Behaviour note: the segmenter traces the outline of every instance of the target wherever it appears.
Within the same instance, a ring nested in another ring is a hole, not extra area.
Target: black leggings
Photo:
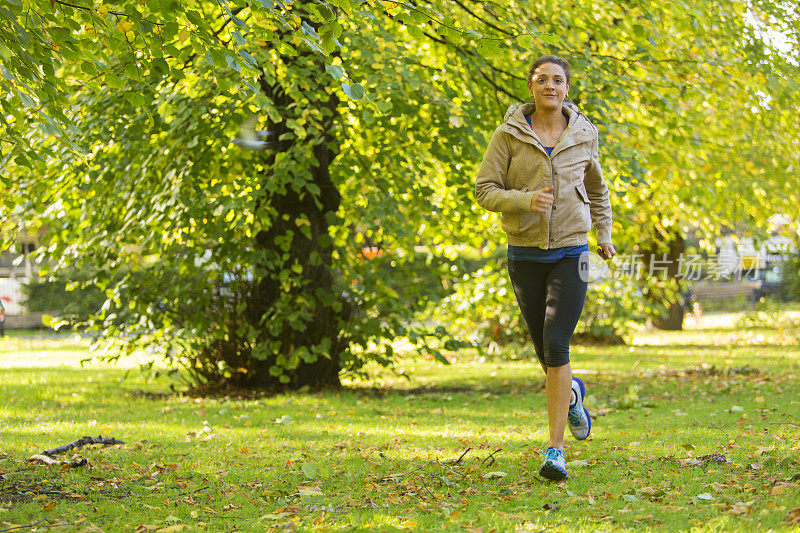
[[[578,267],[580,258],[565,258],[555,263],[508,260],[508,271],[521,312],[531,336],[538,359],[546,367],[559,367],[569,363],[569,343],[582,311],[587,290],[587,282],[580,278]]]

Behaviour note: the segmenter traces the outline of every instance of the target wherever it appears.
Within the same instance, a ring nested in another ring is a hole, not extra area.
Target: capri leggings
[[[579,275],[579,257],[561,259],[554,263],[546,263],[508,259],[508,271],[519,307],[532,339],[538,359],[546,367],[559,367],[569,363],[569,343],[582,311],[587,290],[587,283]]]

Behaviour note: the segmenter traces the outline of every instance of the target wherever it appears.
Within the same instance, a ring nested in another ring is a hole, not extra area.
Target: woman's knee
[[[569,346],[559,342],[555,342],[551,341],[546,344],[544,357],[546,366],[549,367],[558,367],[563,366],[569,363]]]

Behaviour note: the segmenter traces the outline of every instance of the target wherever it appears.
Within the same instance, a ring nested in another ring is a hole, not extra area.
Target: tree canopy
[[[612,194],[615,242],[620,249],[667,250],[672,239],[694,225],[710,236],[741,223],[762,226],[775,211],[798,218],[798,137],[795,120],[798,14],[777,2],[572,1],[545,7],[536,4],[424,0],[416,3],[366,0],[294,1],[125,1],[106,3],[13,0],[1,8],[0,57],[3,217],[47,229],[46,250],[52,269],[83,267],[109,298],[88,325],[131,351],[143,345],[186,366],[198,382],[264,387],[336,384],[341,367],[358,371],[369,358],[388,365],[395,357],[390,342],[404,335],[438,356],[427,340],[432,336],[463,341],[454,330],[425,330],[419,319],[441,308],[418,272],[419,246],[429,246],[428,273],[458,286],[441,317],[483,312],[500,302],[501,313],[513,312],[497,260],[475,274],[431,258],[457,259],[456,245],[480,248],[488,255],[506,244],[493,216],[474,205],[473,178],[487,140],[509,104],[526,99],[526,68],[541,53],[559,53],[574,64],[571,97],[601,130],[601,159]],[[231,143],[241,124],[254,121],[256,130],[268,131],[269,150],[246,153]],[[626,290],[626,307],[642,305],[629,290],[610,285],[596,295],[610,303]],[[787,36],[791,50],[776,50],[765,36],[768,27]],[[677,287],[652,279],[650,286],[667,303]],[[362,248],[379,246],[384,254],[367,261]],[[474,287],[489,280],[490,286],[478,296]]]

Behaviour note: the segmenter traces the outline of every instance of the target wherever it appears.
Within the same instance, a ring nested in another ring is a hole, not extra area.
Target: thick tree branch
[[[98,444],[109,445],[124,444],[124,442],[114,438],[105,438],[101,436],[95,437],[85,436],[70,443],[51,449],[40,452],[39,455],[43,455],[51,457],[73,449],[76,449],[88,444]]]
[[[229,16],[223,23],[216,31],[212,32],[212,37],[217,37],[227,26],[233,19]],[[180,68],[182,70],[184,69],[195,60],[198,54],[194,53],[195,54],[191,54]],[[232,15],[236,15],[248,7],[244,6],[232,10]]]
[[[93,12],[94,9],[85,6],[81,6],[73,4],[59,0],[54,0],[54,3],[65,6],[86,11]],[[108,11],[108,13],[119,17],[120,16],[129,17],[129,14],[123,12],[113,11]],[[143,20],[151,24],[159,26],[163,26],[163,23],[154,22],[144,18],[141,20]]]
[[[476,54],[462,47],[438,38],[428,33],[423,31],[423,34],[430,39],[442,45],[452,47],[466,58],[473,60]],[[473,61],[479,74],[494,87],[496,91],[504,94],[515,100],[519,100],[517,96],[509,92],[503,87],[499,85],[482,70],[481,70],[479,65],[475,64]],[[493,65],[487,63],[490,69],[497,70]]]
[[[479,21],[483,24],[501,33],[510,36],[511,34],[509,31],[501,28],[478,15],[468,7],[458,0],[453,0],[454,3],[458,5],[461,9]],[[431,4],[430,0],[425,0],[427,4]]]

